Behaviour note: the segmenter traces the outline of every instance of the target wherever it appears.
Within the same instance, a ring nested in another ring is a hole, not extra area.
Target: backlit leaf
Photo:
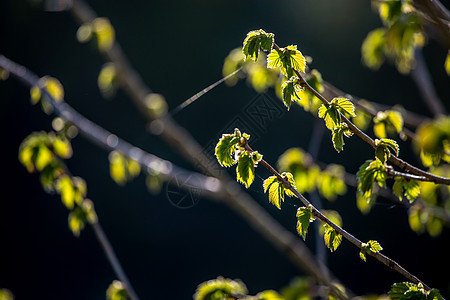
[[[112,63],[108,63],[104,65],[103,65],[98,77],[97,82],[99,88],[102,94],[105,98],[110,98],[114,96],[118,86],[117,73],[115,65]]]
[[[366,243],[362,243],[361,248],[360,254],[360,258],[365,261],[366,261],[366,254],[370,252],[377,253],[383,249],[380,244],[377,241],[371,240]]]
[[[357,116],[356,115],[355,113],[355,109],[354,105],[349,99],[341,97],[337,97],[332,100],[331,103],[336,105],[342,113],[346,113],[353,117]]]
[[[195,294],[194,295],[194,300],[219,300],[231,298],[230,296],[233,294],[247,295],[248,291],[244,283],[238,280],[234,280],[228,279],[221,277],[216,278],[218,279],[211,280],[204,282],[198,286]]]
[[[324,235],[324,239],[326,246],[331,250],[329,251],[333,252],[337,249],[340,244],[342,240],[342,235],[337,232],[336,231],[336,230],[329,225],[328,224],[324,224],[324,228],[325,230]]]
[[[267,290],[261,292],[256,295],[256,299],[261,300],[285,300],[285,298],[280,295],[275,291],[271,290]]]
[[[115,40],[115,32],[113,27],[110,22],[107,18],[96,18],[96,19],[92,21],[92,30],[95,34],[97,38],[98,47],[100,51],[105,51],[109,50],[112,46]]]
[[[250,31],[247,35],[243,43],[242,53],[244,54],[245,60],[249,58],[255,61],[257,61],[260,48],[265,51],[271,51],[274,37],[274,34],[268,33],[261,29],[259,30]]]
[[[301,207],[297,210],[297,214],[296,216],[298,221],[297,222],[297,231],[303,238],[305,240],[309,225],[314,219],[312,211],[312,206],[307,206],[309,207]]]
[[[240,156],[238,160],[236,171],[237,173],[237,181],[243,183],[246,188],[247,188],[251,185],[254,180],[254,163],[252,158],[248,152],[243,152]]]
[[[127,300],[128,298],[126,289],[124,285],[121,281],[115,280],[109,285],[109,286],[106,292],[106,299],[109,300]]]
[[[386,32],[384,28],[379,28],[370,32],[364,40],[361,49],[362,59],[364,64],[368,67],[372,69],[377,70],[383,64],[384,60],[385,32]]]
[[[265,180],[263,184],[265,194],[268,190],[269,194],[269,202],[276,206],[279,209],[281,209],[281,203],[284,199],[284,194],[283,187],[278,180],[276,176],[271,176]]]
[[[395,182],[393,186],[393,191],[396,196],[397,196],[401,201],[404,194],[407,197],[410,202],[412,202],[419,196],[420,192],[420,187],[419,183],[415,180],[408,180],[402,177],[395,177]]]

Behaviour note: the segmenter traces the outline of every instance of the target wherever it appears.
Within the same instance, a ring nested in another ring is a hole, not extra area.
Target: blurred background
[[[317,68],[325,79],[346,92],[387,105],[400,104],[412,111],[431,117],[410,76],[400,75],[393,66],[385,64],[375,73],[361,64],[360,46],[368,32],[382,24],[368,1],[353,0],[211,1],[202,0],[180,1],[99,1],[87,1],[100,16],[109,18],[116,31],[116,37],[133,65],[153,91],[163,94],[172,109],[194,94],[221,78],[224,59],[232,49],[241,46],[248,31],[261,28],[275,34],[276,42],[281,46],[296,44],[302,53],[313,57],[312,68]],[[72,173],[85,179],[88,187],[88,197],[93,200],[100,221],[129,277],[141,299],[191,299],[199,283],[221,276],[243,280],[252,294],[267,289],[279,290],[297,276],[305,275],[238,216],[225,205],[202,198],[192,208],[182,209],[174,206],[167,195],[170,190],[166,184],[158,195],[151,195],[146,188],[144,175],[120,188],[109,176],[108,153],[80,137],[73,139],[74,155],[67,163]],[[41,187],[38,174],[28,174],[17,158],[19,144],[32,131],[51,131],[51,118],[29,102],[29,90],[12,78],[0,83],[2,140],[1,147],[2,169],[0,212],[0,287],[10,289],[18,299],[104,299],[106,289],[115,277],[91,229],[87,227],[77,239],[66,226],[68,212],[56,195],[46,194]],[[146,121],[120,89],[113,99],[105,100],[97,88],[97,77],[104,60],[92,45],[79,43],[76,38],[77,24],[68,12],[45,12],[31,1],[5,0],[0,2],[0,53],[42,76],[50,75],[59,79],[64,87],[66,101],[85,116],[134,145],[186,168],[194,169],[163,141],[145,131]],[[356,207],[355,190],[351,188],[334,202],[323,201],[323,207],[340,211],[345,229],[364,241],[374,239],[381,243],[385,253],[448,298],[450,284],[448,251],[450,230],[444,229],[439,237],[419,236],[409,229],[407,209],[380,198],[368,216],[362,215]],[[174,116],[175,120],[185,127],[205,149],[214,144],[232,120],[241,117],[245,107],[260,96],[242,79],[235,87],[220,85]],[[328,266],[340,280],[357,294],[386,293],[394,282],[405,281],[403,277],[371,258],[363,263],[355,247],[344,241],[335,253],[327,253]],[[268,162],[275,163],[281,153],[292,147],[308,148],[314,121],[310,114],[295,106],[287,114],[285,110],[259,130],[252,147],[262,153]],[[372,150],[357,138],[346,140],[345,151],[339,154],[333,149],[329,132],[325,132],[318,159],[327,163],[340,163],[353,175],[365,160],[372,157]],[[449,110],[449,79],[443,68],[446,50],[430,39],[423,52],[439,95]],[[261,188],[263,179],[270,173],[258,167],[257,176],[249,191],[256,201],[289,230],[295,233],[296,207],[286,204],[281,212],[269,203]],[[400,142],[401,157],[420,165],[409,144]],[[314,233],[305,239],[310,249],[314,251]],[[263,97],[279,101],[271,90]]]

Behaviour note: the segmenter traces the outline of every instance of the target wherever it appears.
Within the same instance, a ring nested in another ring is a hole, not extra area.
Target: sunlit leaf
[[[332,201],[336,200],[337,196],[345,194],[346,190],[346,185],[344,181],[345,171],[344,167],[339,165],[334,164],[330,164],[320,175],[317,179],[317,184],[320,194],[328,200]]]
[[[383,64],[384,60],[385,32],[385,28],[379,28],[369,32],[369,33],[363,42],[361,49],[362,58],[365,65],[370,68],[376,70]]]
[[[325,120],[325,124],[327,128],[333,131],[336,126],[336,124],[340,124],[341,119],[338,111],[336,107],[332,106],[328,106],[328,107],[323,104],[322,104],[318,110],[318,114],[319,118],[323,118]]]
[[[252,158],[248,152],[243,152],[239,157],[236,170],[238,183],[239,182],[243,183],[246,188],[247,188],[251,185],[254,180],[254,162]]]
[[[385,181],[387,177],[386,169],[384,165],[380,160],[377,159],[372,161],[367,161],[362,165],[357,173],[358,183],[358,189],[366,199],[367,198],[371,197],[373,189],[373,185],[376,181],[381,187],[385,187]]]
[[[248,293],[247,289],[244,283],[238,280],[234,280],[228,279],[222,277],[218,277],[217,279],[210,280],[199,285],[194,295],[194,300],[217,300],[228,299],[232,294],[236,294],[245,295]]]
[[[271,290],[267,290],[261,292],[256,295],[256,299],[261,300],[285,300],[284,298],[275,291]]]
[[[236,163],[236,161],[233,156],[234,152],[236,149],[237,144],[239,141],[239,137],[238,137],[233,134],[223,134],[221,138],[215,148],[215,154],[218,161],[221,166],[228,167]]]
[[[110,22],[107,18],[96,18],[96,19],[92,21],[92,30],[95,34],[97,38],[98,47],[100,51],[105,51],[109,50],[112,46],[115,40],[115,32],[113,27]]]
[[[126,289],[124,285],[121,281],[115,280],[109,285],[109,286],[106,292],[106,299],[109,300],[127,300],[128,298]]]
[[[53,145],[53,150],[59,157],[64,158],[66,159],[71,157],[72,155],[72,149],[70,141],[66,138],[58,135],[54,137],[52,147]]]
[[[395,155],[398,155],[399,149],[399,147],[396,141],[390,139],[384,138],[383,138],[379,140],[377,138],[375,141],[375,149],[376,157],[382,162],[383,162],[387,161],[390,156],[390,152],[389,148],[394,151]]]
[[[372,193],[370,197],[363,197],[360,191],[357,191],[356,196],[356,201],[358,209],[364,214],[367,214],[371,209],[375,202],[376,198],[376,194],[374,193]]]
[[[76,202],[75,195],[76,191],[75,190],[72,180],[68,175],[64,175],[59,178],[59,179],[56,185],[56,189],[61,196],[61,199],[64,205],[70,210],[74,209],[75,200]]]
[[[347,138],[354,134],[353,133],[344,122],[340,124],[336,125],[332,133],[332,139],[333,145],[335,149],[338,153],[342,151],[343,151],[343,146],[345,145],[344,140],[344,134]]]
[[[297,50],[297,46],[293,45],[278,49],[273,49],[268,56],[267,60],[268,64],[267,63],[268,68],[274,68],[281,67],[283,74],[289,78],[294,75],[292,69],[304,72],[306,67],[306,60],[299,50]]]
[[[312,210],[312,206],[307,206],[309,207],[300,207],[297,211],[297,231],[303,238],[305,240],[309,225],[314,219]]]
[[[112,63],[108,63],[104,65],[103,65],[98,77],[97,82],[99,88],[101,92],[105,98],[109,98],[113,97],[116,91],[118,86],[117,73],[115,65]]]
[[[409,300],[407,299],[416,300],[443,300],[443,298],[440,294],[438,290],[432,289],[428,291],[424,288],[422,283],[415,284],[408,282],[403,282],[399,283],[396,283],[392,285],[391,289],[388,293],[390,299],[395,300]]]
[[[329,225],[328,224],[324,224],[324,228],[325,230],[324,235],[324,239],[326,246],[331,250],[329,251],[333,252],[337,249],[340,244],[342,240],[342,235],[337,232],[336,231],[336,230]]]
[[[268,33],[261,29],[259,30],[250,31],[247,35],[243,43],[242,53],[244,54],[245,60],[249,58],[255,61],[257,61],[260,48],[265,51],[271,51],[274,37],[274,34]]]
[[[393,191],[396,196],[397,196],[401,201],[404,194],[407,197],[410,202],[412,202],[419,196],[420,192],[420,187],[419,183],[415,180],[408,180],[402,177],[395,177],[395,182],[393,186]]]
[[[298,94],[302,89],[300,85],[299,83],[298,85],[298,77],[293,76],[282,84],[282,92],[283,100],[284,104],[288,109],[289,110],[291,106],[291,103],[300,100],[300,96]]]
[[[360,258],[365,261],[366,261],[366,254],[370,252],[377,253],[383,249],[380,244],[377,241],[371,240],[366,243],[362,243],[361,248],[360,254]]]
[[[357,116],[356,115],[355,113],[355,109],[354,105],[349,99],[341,97],[336,97],[338,98],[334,98],[331,102],[331,104],[336,106],[342,113],[346,113],[353,117]]]
[[[268,190],[269,194],[269,202],[276,206],[279,209],[281,209],[281,202],[284,201],[284,193],[282,184],[279,182],[276,176],[270,176],[270,177],[266,179],[263,183],[264,190],[265,194]]]

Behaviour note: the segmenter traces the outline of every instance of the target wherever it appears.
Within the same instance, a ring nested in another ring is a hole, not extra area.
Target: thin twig
[[[324,215],[315,207],[300,193],[274,168],[267,162],[262,159],[259,163],[267,169],[281,181],[285,187],[292,191],[297,198],[306,206],[311,206],[313,210],[314,216],[319,219],[333,228],[346,239],[353,244],[362,250],[362,242],[354,236],[339,226],[334,223],[330,220]],[[400,265],[395,261],[384,255],[380,253],[376,252],[369,251],[368,253],[376,259],[384,264],[390,268],[398,272],[408,279],[417,284],[422,283],[424,287],[428,290],[432,289],[424,283],[414,275],[409,272]],[[253,152],[253,150],[247,143],[245,147],[248,151]]]
[[[435,175],[420,169],[412,165],[393,155],[389,156],[389,161],[390,161],[402,169],[409,171],[417,175],[426,177],[431,181],[438,184],[443,184],[450,185],[450,178],[443,177]],[[348,128],[368,144],[374,148],[376,148],[375,141],[366,134],[355,125],[346,117],[339,111],[342,120],[347,124]],[[324,104],[328,106],[330,102],[320,93],[315,90],[303,77],[297,69],[293,69],[299,79],[301,85],[306,88]],[[274,43],[273,45],[274,49],[280,50],[280,47]]]
[[[117,277],[122,283],[124,286],[130,299],[135,300],[140,300],[133,288],[117,257],[113,248],[108,239],[99,222],[89,223],[93,229],[98,241],[99,241],[107,258],[111,265]]]

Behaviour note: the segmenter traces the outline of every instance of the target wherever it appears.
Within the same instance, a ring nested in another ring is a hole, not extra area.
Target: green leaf
[[[59,194],[61,195],[61,199],[65,206],[70,210],[72,210],[74,206],[75,202],[75,189],[73,183],[71,179],[68,175],[62,175],[59,179],[56,185],[56,189]]]
[[[342,235],[337,232],[336,231],[336,230],[329,225],[328,224],[324,224],[325,231],[324,234],[324,239],[326,246],[331,250],[329,251],[333,252],[337,249],[340,244],[342,240]]]
[[[401,114],[398,111],[388,110],[386,111],[381,111],[377,113],[373,120],[374,122],[374,128],[373,126],[374,134],[379,138],[386,138],[387,134],[392,134],[397,133],[397,134],[401,132],[403,128],[403,119]]]
[[[128,298],[126,289],[124,285],[121,281],[115,280],[109,285],[109,286],[106,292],[106,296],[107,300],[127,300]]]
[[[261,292],[256,295],[256,299],[261,300],[285,300],[284,298],[275,291],[271,290],[267,290]]]
[[[215,153],[217,160],[221,166],[225,167],[229,167],[235,164],[236,160],[234,159],[233,155],[236,150],[236,146],[239,142],[239,138],[234,134],[223,134],[216,146]]]
[[[335,149],[338,153],[343,150],[343,146],[345,145],[344,140],[344,134],[347,138],[354,134],[353,133],[344,122],[340,124],[335,126],[335,127],[332,134],[332,139],[333,145]]]
[[[263,156],[263,155],[258,152],[258,151],[254,151],[250,154],[255,165],[255,166],[262,160]]]
[[[70,141],[66,138],[58,135],[53,140],[53,145],[52,143],[53,151],[60,157],[66,159],[71,157],[73,152],[72,149]]]
[[[359,190],[358,190],[356,194],[357,202],[357,206],[360,211],[364,214],[365,214],[369,213],[376,200],[376,194],[374,193],[372,193],[371,197],[366,198],[366,197],[363,196]]]
[[[298,94],[299,91],[303,90],[298,82],[298,77],[294,76],[293,76],[288,80],[282,83],[282,95],[284,104],[288,109],[289,110],[291,106],[291,103],[300,100],[300,96]]]
[[[362,196],[366,198],[370,198],[372,194],[373,189],[373,185],[376,181],[381,187],[385,187],[385,181],[387,177],[386,169],[384,165],[380,160],[377,159],[372,161],[367,161],[362,165],[357,173],[358,183],[358,189],[362,194]]]
[[[396,141],[390,139],[384,138],[383,138],[379,140],[377,138],[375,141],[375,149],[376,157],[382,162],[383,162],[387,161],[390,155],[390,151],[389,148],[394,151],[397,156],[399,152],[399,147]]]
[[[400,199],[401,201],[404,194],[410,202],[411,204],[419,195],[421,190],[420,187],[419,183],[415,180],[409,180],[399,176],[397,176],[396,178],[395,176],[395,181],[393,187],[393,191],[395,195]]]
[[[265,51],[270,51],[272,48],[274,37],[273,33],[267,33],[261,29],[259,30],[250,31],[247,35],[243,43],[242,53],[244,54],[245,60],[249,58],[255,61],[257,60],[260,48],[261,48]]]
[[[267,58],[267,68],[275,68],[280,67],[284,75],[290,78],[293,74],[292,69],[304,72],[306,67],[306,60],[299,50],[297,50],[297,46],[293,45],[278,49],[273,49],[270,53]]]
[[[270,176],[270,177],[266,179],[263,183],[264,190],[265,194],[268,190],[269,192],[269,202],[276,206],[277,208],[281,210],[281,202],[284,201],[284,194],[283,187],[278,180],[276,176]]]
[[[327,199],[327,200],[332,201],[336,200],[337,196],[345,194],[347,188],[345,182],[344,183],[345,170],[343,166],[334,164],[329,164],[327,167],[316,179],[317,187],[321,195]]]
[[[366,66],[374,70],[377,70],[383,64],[384,60],[385,35],[386,31],[384,28],[379,28],[370,32],[364,40],[361,49],[361,51],[363,62]]]
[[[284,172],[280,175],[286,180],[287,180],[292,187],[292,188],[296,189],[296,186],[294,178],[292,174],[288,172]],[[295,192],[294,194],[287,186],[285,187],[284,188],[284,192],[285,192],[287,196],[292,197],[290,196],[295,196]]]
[[[229,299],[231,294],[235,294],[246,295],[248,291],[244,283],[238,280],[234,280],[228,279],[221,277],[216,278],[218,279],[211,280],[204,282],[198,286],[195,294],[194,295],[194,300],[216,300]]]
[[[399,147],[396,141],[391,139],[383,138],[379,139],[381,140],[376,139],[375,142],[376,146],[385,146],[390,148],[396,153],[394,154],[398,156],[399,152]]]
[[[346,113],[353,117],[357,116],[356,115],[355,112],[355,108],[353,104],[349,99],[341,97],[336,97],[338,98],[334,98],[331,102],[332,105],[334,105],[339,108],[339,109],[343,114],[344,112]]]
[[[409,299],[414,300],[444,300],[437,289],[433,289],[429,291],[425,290],[422,283],[416,284],[408,282],[402,282],[400,283],[396,283],[392,285],[391,289],[388,293],[390,299],[395,300],[405,300]]]
[[[305,240],[309,225],[314,219],[312,210],[312,206],[311,205],[307,207],[300,207],[297,211],[297,231],[303,238]]]
[[[220,165],[224,167],[229,167],[237,162],[233,156],[240,138],[234,134],[223,134],[221,138],[217,144],[215,148],[215,155]]]
[[[325,124],[327,128],[333,131],[336,127],[336,124],[340,124],[341,122],[341,118],[338,111],[336,107],[332,105],[329,105],[328,107],[323,104],[322,104],[318,110],[318,114],[319,118],[323,118],[325,120]]]
[[[369,251],[375,253],[377,253],[383,249],[380,244],[377,241],[371,240],[366,243],[364,243],[361,245],[360,258],[364,261],[366,261],[366,255]]]
[[[248,152],[244,151],[239,157],[237,166],[236,170],[237,174],[237,181],[243,183],[246,188],[247,188],[251,185],[254,180],[254,162],[252,158]]]

